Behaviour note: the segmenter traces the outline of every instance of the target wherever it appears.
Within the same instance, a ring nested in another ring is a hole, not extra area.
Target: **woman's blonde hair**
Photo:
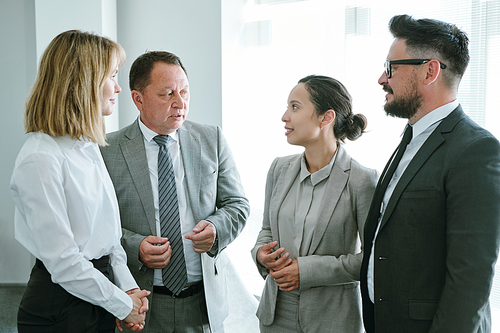
[[[55,137],[66,136],[78,140],[83,137],[102,145],[106,145],[104,120],[102,114],[102,94],[104,82],[116,68],[121,66],[125,60],[125,52],[121,46],[108,38],[89,33],[76,30],[71,30],[62,33],[55,37],[44,52],[40,62],[39,69],[33,88],[27,100],[24,120],[26,133],[33,132],[42,132]]]

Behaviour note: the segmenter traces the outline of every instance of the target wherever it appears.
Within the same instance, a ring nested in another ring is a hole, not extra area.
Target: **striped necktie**
[[[170,262],[162,271],[163,284],[175,295],[178,295],[187,282],[187,274],[183,246],[178,204],[175,178],[172,161],[167,145],[170,140],[172,140],[170,136],[158,135],[152,139],[159,145],[158,162],[158,181],[159,203],[160,228],[162,237],[167,237],[170,243],[172,251]]]

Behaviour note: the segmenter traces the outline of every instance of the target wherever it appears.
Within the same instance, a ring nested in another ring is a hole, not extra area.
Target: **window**
[[[249,0],[241,4],[238,17],[223,17],[223,122],[225,134],[231,146],[252,208],[252,215],[243,234],[231,248],[242,252],[237,261],[244,261],[237,266],[253,293],[260,296],[263,282],[251,261],[249,251],[254,243],[261,225],[265,182],[268,168],[275,157],[301,152],[302,148],[288,145],[284,135],[284,126],[281,119],[289,92],[299,79],[310,74],[323,74],[339,79],[353,96],[355,113],[363,113],[368,119],[368,132],[357,141],[345,143],[345,147],[353,157],[363,164],[381,171],[398,143],[406,121],[387,117],[383,110],[384,94],[377,81],[383,70],[383,63],[393,39],[388,30],[389,19],[396,14],[408,14],[418,18],[433,18],[453,23],[469,34],[471,61],[460,86],[458,98],[467,114],[500,139],[500,110],[496,96],[500,90],[500,61],[500,0],[425,0],[414,2],[391,0],[347,0],[267,1]],[[498,268],[491,298],[494,332],[500,332],[500,268]]]

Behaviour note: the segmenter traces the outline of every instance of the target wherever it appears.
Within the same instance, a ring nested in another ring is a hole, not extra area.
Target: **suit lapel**
[[[321,211],[319,212],[317,225],[314,230],[312,239],[308,254],[313,254],[318,246],[331,219],[334,211],[339,201],[341,195],[349,179],[349,174],[346,172],[350,170],[350,157],[343,148],[339,144],[337,156],[328,179],[327,182],[321,206]]]
[[[281,206],[288,192],[293,184],[300,169],[301,160],[303,155],[301,154],[294,159],[290,161],[288,165],[283,166],[281,170],[276,171],[280,173],[276,183],[276,187],[272,196],[276,199],[271,201],[270,211],[271,221],[276,221],[276,223],[271,223],[271,227],[273,236],[273,239],[278,240],[279,238],[278,223],[278,213]]]
[[[156,222],[154,214],[154,200],[152,190],[148,164],[144,144],[144,140],[137,121],[136,120],[123,135],[129,140],[127,140],[120,143],[120,147],[130,173],[144,210],[153,235],[156,235]],[[143,158],[137,158],[137,156],[143,156]]]
[[[201,185],[201,168],[200,164],[201,158],[201,144],[198,133],[190,130],[191,125],[186,121],[178,130],[179,138],[179,142],[185,175],[186,182],[188,190],[188,194],[191,205],[190,205],[196,222],[201,219],[201,212],[199,202],[199,196]]]
[[[412,160],[404,172],[401,178],[397,184],[390,198],[382,220],[380,228],[383,228],[387,222],[395,208],[398,201],[407,186],[421,168],[438,147],[442,145],[445,141],[444,133],[451,132],[455,126],[465,115],[459,105],[453,112],[444,119],[424,143]]]

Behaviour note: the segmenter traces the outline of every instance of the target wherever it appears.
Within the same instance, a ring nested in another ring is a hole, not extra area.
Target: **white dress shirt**
[[[186,264],[188,279],[188,283],[202,280],[202,276],[201,259],[200,254],[194,251],[192,241],[185,238],[184,236],[193,233],[193,229],[197,223],[195,222],[193,213],[189,205],[189,201],[183,163],[180,151],[181,149],[177,130],[169,136],[173,139],[169,141],[168,149],[171,156],[175,177],[179,210],[184,253]],[[161,237],[159,213],[158,178],[158,159],[159,145],[152,139],[159,134],[153,131],[143,124],[139,117],[139,125],[143,135],[151,182],[153,193],[157,236]],[[162,269],[156,269],[154,276],[154,285],[163,286],[162,273]]]
[[[59,284],[69,293],[88,302],[102,307],[115,316],[121,319],[125,318],[132,309],[132,299],[122,290],[130,290],[138,287],[127,266],[126,254],[120,243],[121,229],[118,205],[114,189],[97,145],[87,140],[78,141],[65,137],[53,137],[39,132],[30,133],[17,158],[9,187],[15,203],[15,238],[37,258],[41,260],[50,274],[53,282]],[[109,254],[116,285],[112,283],[100,272],[94,268],[90,260],[99,258]]]
[[[428,138],[441,122],[445,118],[454,110],[458,107],[459,103],[455,100],[430,112],[414,124],[413,125],[412,138],[405,151],[388,185],[381,205],[380,212],[379,222],[382,220],[386,207],[399,180],[411,161]],[[373,279],[374,271],[374,251],[376,239],[380,228],[380,222],[376,230],[372,245],[371,254],[369,259],[367,275],[367,281],[369,296],[372,302],[374,302],[374,283]]]

